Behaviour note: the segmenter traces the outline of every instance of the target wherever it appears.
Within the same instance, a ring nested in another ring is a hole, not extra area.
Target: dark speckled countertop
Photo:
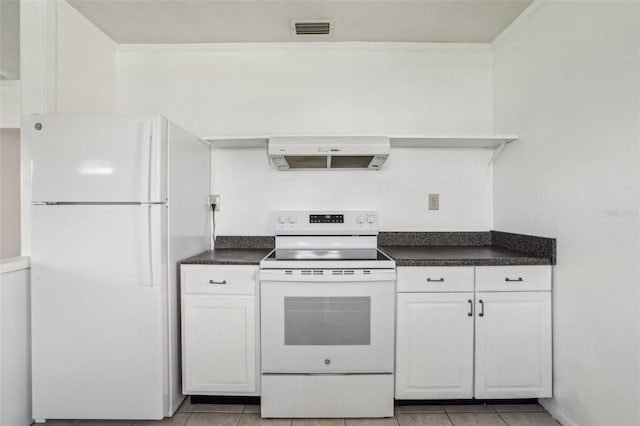
[[[181,262],[183,264],[200,264],[223,265],[259,265],[260,262],[272,249],[217,249],[214,251],[206,251],[192,257],[186,259]]]
[[[199,264],[222,265],[259,265],[260,261],[273,250],[275,243],[274,237],[268,236],[217,236],[215,246],[215,251],[208,250],[179,262],[183,264]]]
[[[550,264],[549,259],[536,256],[521,252],[499,247],[489,246],[383,246],[379,248],[396,261],[396,266],[448,266],[471,265],[479,266],[496,265],[545,265]]]
[[[481,266],[494,265],[543,265],[556,264],[556,240],[551,238],[495,231],[484,232],[381,232],[378,237],[378,244],[381,249],[396,261],[396,266],[440,266],[473,265]]]
[[[378,245],[387,254],[395,260],[397,266],[513,265],[547,265],[556,263],[556,239],[495,231],[485,232],[381,232],[378,237]],[[274,248],[274,238],[269,236],[219,236],[216,240],[216,250],[204,252],[184,260],[181,264],[244,265],[259,265],[260,261]]]

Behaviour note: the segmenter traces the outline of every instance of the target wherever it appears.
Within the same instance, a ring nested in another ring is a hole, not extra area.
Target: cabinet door
[[[476,345],[475,398],[538,398],[551,397],[552,360],[551,345],[551,292],[477,292],[476,297]]]
[[[471,398],[473,394],[472,380],[473,376],[473,293],[399,293],[397,297],[396,388],[396,399],[452,399]]]
[[[183,295],[183,394],[248,394],[256,392],[256,313],[254,296],[197,296]]]

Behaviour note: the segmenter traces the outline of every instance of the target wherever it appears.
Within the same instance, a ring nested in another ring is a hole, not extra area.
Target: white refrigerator
[[[38,422],[47,419],[159,419],[173,414],[184,398],[180,389],[178,261],[209,248],[210,145],[159,116],[35,115],[30,123],[32,190],[32,337],[33,415]]]

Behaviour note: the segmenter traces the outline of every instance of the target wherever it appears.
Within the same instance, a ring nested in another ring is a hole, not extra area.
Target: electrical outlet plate
[[[439,210],[439,194],[435,193],[433,193],[428,195],[428,209],[431,210]]]
[[[210,204],[216,204],[215,211],[220,211],[220,195],[218,194],[213,194],[209,196]]]

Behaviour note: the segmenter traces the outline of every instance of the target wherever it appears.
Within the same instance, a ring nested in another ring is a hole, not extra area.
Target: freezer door
[[[166,202],[166,120],[160,116],[117,116],[34,115],[29,129],[31,133],[32,200],[37,202]]]
[[[161,419],[168,411],[167,291],[166,276],[166,237],[166,206],[112,205],[33,206],[32,279],[33,414],[35,419]]]

